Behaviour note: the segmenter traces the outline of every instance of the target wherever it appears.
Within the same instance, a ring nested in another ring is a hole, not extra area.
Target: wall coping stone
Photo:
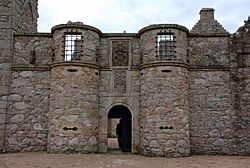
[[[138,33],[104,33],[103,32],[102,37],[137,37],[138,38],[139,37]]]
[[[139,30],[138,34],[139,34],[140,37],[142,33],[143,34],[144,32],[153,30],[158,29],[169,29],[173,28],[174,29],[178,29],[183,31],[187,33],[188,34],[189,34],[189,30],[185,27],[177,24],[154,24],[147,26]]]
[[[52,34],[55,32],[53,31],[64,29],[75,28],[80,29],[84,29],[93,31],[97,33],[98,33],[99,36],[102,36],[102,34],[101,30],[98,29],[92,26],[87,25],[80,23],[71,23],[67,24],[60,24],[53,27],[51,29]]]

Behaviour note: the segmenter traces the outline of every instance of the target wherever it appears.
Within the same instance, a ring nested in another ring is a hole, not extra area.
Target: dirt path
[[[15,154],[0,154],[0,168],[131,168],[194,168],[250,168],[250,156],[193,156],[185,158],[158,158],[146,157],[138,155],[115,154],[71,154],[67,155],[61,154],[34,153],[33,153],[19,153]]]

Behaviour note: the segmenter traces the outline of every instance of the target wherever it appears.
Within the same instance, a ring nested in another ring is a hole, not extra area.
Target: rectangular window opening
[[[156,54],[159,60],[174,60],[175,54],[175,43],[176,43],[174,34],[173,33],[169,31],[170,32],[163,32],[159,33],[156,37]]]
[[[64,60],[67,61],[80,60],[80,56],[81,56],[83,39],[81,35],[82,34],[65,34],[65,39],[64,56]]]

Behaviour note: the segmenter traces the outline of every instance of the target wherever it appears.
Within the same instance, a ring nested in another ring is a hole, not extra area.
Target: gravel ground
[[[129,168],[127,167],[136,168],[250,168],[250,156],[194,156],[183,158],[160,158],[146,157],[138,155],[126,154],[67,154],[58,154],[36,153],[14,153],[10,154],[0,154],[0,168],[117,168]]]

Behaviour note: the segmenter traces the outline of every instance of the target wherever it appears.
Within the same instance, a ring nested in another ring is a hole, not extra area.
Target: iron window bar
[[[83,37],[80,33],[76,32],[66,32],[64,36],[64,49],[63,53],[64,61],[68,61],[79,60],[77,61],[81,60],[83,43]]]
[[[175,56],[176,50],[175,52],[176,44],[176,37],[175,37],[173,32],[164,30],[165,31],[159,31],[161,32],[157,33],[156,40],[156,47],[155,45],[156,51],[156,56],[158,59],[159,60],[168,60],[172,61],[175,60]]]

